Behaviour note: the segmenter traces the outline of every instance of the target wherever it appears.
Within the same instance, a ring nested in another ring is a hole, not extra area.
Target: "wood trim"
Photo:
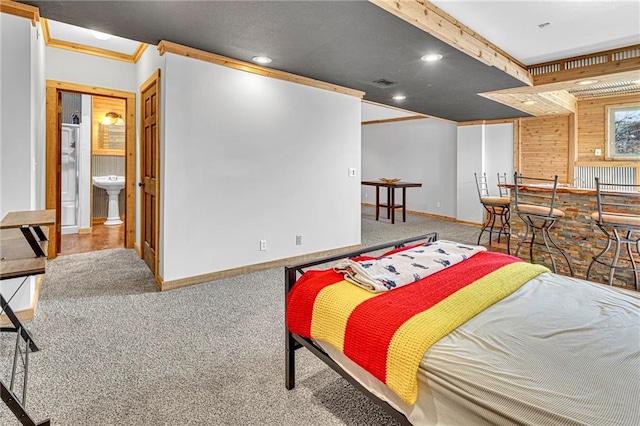
[[[421,116],[426,118],[430,118],[447,122],[456,123],[454,120],[445,119],[440,117],[433,116],[409,110],[394,106],[384,104],[368,100],[363,99],[361,103],[365,103],[382,107],[398,111],[405,113],[412,114],[415,116]]]
[[[51,38],[48,21],[45,17],[40,20],[45,43],[49,47],[73,51],[79,53],[97,56],[110,59],[133,63],[137,63],[140,58],[148,46],[146,43],[140,43],[132,55],[128,54],[81,44],[73,43],[57,39]]]
[[[92,155],[101,156],[123,156],[123,150],[117,149],[106,149],[92,148]]]
[[[160,76],[160,69],[158,69],[152,73],[141,85],[140,87],[140,91],[148,86],[156,80],[159,80]]]
[[[613,60],[612,57],[613,54],[630,50],[640,49],[640,44],[635,44],[619,48],[596,52],[588,54],[576,56],[565,58],[559,60],[549,61],[543,63],[539,63],[527,66],[528,69],[531,69],[548,66],[556,64],[562,64],[578,60],[597,57],[606,55],[609,60]]]
[[[103,49],[85,45],[49,38],[48,47],[62,49],[72,51],[78,53],[92,55],[114,60],[117,60],[131,63],[135,63],[134,55]],[[138,52],[139,47],[136,51]]]
[[[41,28],[45,43],[45,45],[48,45],[50,38],[50,33],[48,24],[48,20],[46,18],[42,18],[40,21]]]
[[[410,210],[406,210],[407,214],[431,218],[448,221],[463,224],[467,224],[477,226],[482,226],[482,223],[478,223],[458,220],[458,219],[447,216],[417,211]],[[375,204],[365,203],[361,203],[362,206],[371,208],[375,208]]]
[[[92,232],[92,227],[89,227],[85,228],[79,228],[78,232],[80,235],[87,234],[91,234]]]
[[[568,159],[567,182],[573,185],[575,176],[575,163],[577,159],[577,147],[578,121],[575,113],[569,115],[568,134]]]
[[[359,98],[363,98],[365,93],[361,91],[336,85],[289,73],[277,70],[259,66],[258,65],[219,55],[164,40],[162,40],[157,47],[161,56],[167,53],[171,53],[216,64],[255,74],[299,84],[326,90]]]
[[[140,43],[140,44],[132,56],[133,63],[137,63],[144,53],[148,47],[149,45],[145,43]]]
[[[32,26],[36,26],[36,23],[40,20],[39,9],[38,7],[33,6],[20,3],[9,0],[0,0],[0,12],[26,18],[31,20]]]
[[[44,279],[44,275],[37,275],[36,283],[33,296],[31,300],[31,304],[29,308],[14,312],[21,322],[32,320],[35,318],[41,287]],[[12,324],[6,314],[2,314],[0,317],[0,326],[6,326]]]
[[[57,121],[57,98],[58,94],[56,88],[47,86],[46,89],[46,124],[45,153],[46,157],[45,172],[45,208],[49,210],[57,210],[57,202],[58,186],[56,180],[56,176],[59,166],[58,160],[59,156],[58,132],[59,128]],[[49,233],[49,241],[47,257],[54,260],[57,256],[57,250],[58,242],[56,229]],[[56,222],[56,227],[61,223],[58,216]]]
[[[620,48],[578,56],[532,65],[527,68],[532,71],[537,68],[556,65],[562,68],[558,71],[549,72],[533,75],[534,86],[584,79],[629,71],[636,71],[640,69],[640,57],[616,60],[612,57],[616,53],[632,50],[640,49],[640,44],[636,44]],[[576,61],[592,58],[602,57],[606,55],[607,61],[602,63],[590,65],[579,66],[569,69],[566,68],[566,64]]]
[[[125,231],[124,235],[126,248],[133,248],[135,240],[135,225],[136,203],[136,179],[135,175],[136,165],[136,110],[135,95],[131,97],[126,98],[126,123],[125,176]]]
[[[635,167],[640,169],[640,162],[636,161],[631,161],[627,159],[621,159],[617,160],[609,159],[610,160],[596,161],[576,161],[574,165],[579,166],[591,167],[589,166],[598,167]]]
[[[80,84],[74,83],[51,80],[46,80],[47,88],[50,87],[65,91],[82,93],[101,96],[114,97],[126,99],[130,98],[135,99],[136,95],[135,93],[118,90]]]
[[[506,119],[484,120],[477,120],[471,121],[459,122],[456,124],[460,127],[462,126],[481,125],[502,124],[511,123],[516,124],[518,119],[516,118],[512,118],[510,119]]]
[[[427,1],[411,0],[398,1],[394,0],[368,0],[373,4],[400,18],[455,48],[487,65],[495,67],[528,85],[533,85],[533,80],[528,70],[516,60],[458,21],[443,11]]]
[[[417,115],[421,115],[426,117],[430,117],[427,115],[423,114],[413,111],[401,108],[396,106],[392,106],[380,103],[373,101],[363,99],[361,103],[365,103],[390,109],[409,114]],[[437,117],[433,117],[431,118],[435,118]]]
[[[92,86],[51,80],[46,80],[46,177],[46,208],[56,210],[57,220],[56,226],[60,226],[60,212],[57,208],[57,202],[60,192],[60,182],[57,182],[57,171],[60,166],[60,132],[56,108],[59,91],[75,92],[92,95],[106,96],[125,99],[126,103],[126,121],[127,131],[126,135],[125,196],[125,248],[133,248],[135,240],[135,146],[136,138],[135,113],[135,93]],[[58,244],[56,233],[51,232],[48,256],[51,260],[57,256]]]
[[[398,122],[414,120],[419,119],[426,119],[429,117],[419,116],[411,116],[409,117],[402,117],[386,119],[362,122],[361,125],[383,124],[387,123]]]
[[[200,275],[168,281],[164,281],[158,276],[158,286],[161,291],[166,291],[222,279],[277,267],[282,267],[291,264],[309,261],[323,257],[333,256],[361,249],[362,244],[355,245],[296,256],[231,269]]]

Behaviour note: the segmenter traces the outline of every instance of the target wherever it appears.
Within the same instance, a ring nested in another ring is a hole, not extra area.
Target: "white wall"
[[[484,137],[485,125],[474,125],[472,126],[459,126],[457,132],[457,210],[456,219],[461,221],[477,223],[482,223],[483,219],[483,210],[478,195],[474,172],[480,174],[484,171]]]
[[[497,173],[507,173],[507,178],[510,183],[513,179],[512,175],[514,170],[513,158],[514,154],[514,125],[510,123],[464,126],[458,127],[458,192],[457,196],[458,202],[457,219],[468,222],[483,223],[484,211],[479,199],[474,173],[486,173],[490,195],[499,196],[497,185]]]
[[[81,229],[86,229],[91,227],[91,192],[92,188],[91,171],[91,147],[92,107],[92,96],[84,94],[81,96],[82,114],[79,135],[79,167],[78,171],[79,175],[79,200],[80,206],[79,210],[78,227]]]
[[[485,154],[485,171],[487,174],[488,185],[491,195],[499,196],[497,185],[497,174],[502,174],[506,173],[508,182],[513,182],[514,164],[514,123],[497,124],[485,125]]]
[[[0,99],[0,220],[10,211],[20,211],[36,209],[36,113],[35,103],[40,89],[37,80],[40,70],[38,59],[38,41],[35,28],[29,20],[0,12]],[[11,306],[15,311],[29,308],[36,280],[30,278],[22,287],[11,302]],[[0,281],[0,291],[8,300],[18,287],[22,279]]]
[[[368,125],[362,126],[362,180],[377,180],[382,177],[399,178],[404,181],[423,183],[422,188],[407,188],[407,209],[422,212],[451,217],[455,217],[456,209],[456,124],[446,121],[426,118],[417,120]],[[370,186],[361,186],[361,199],[364,203],[375,204],[375,188]],[[381,191],[381,198],[386,200],[386,191]],[[402,197],[399,189],[396,195]]]
[[[57,48],[47,47],[45,52],[46,58],[46,79],[125,91],[132,92],[137,92],[136,79],[136,68],[135,64],[71,51]]]
[[[165,59],[164,121],[163,188],[160,200],[164,217],[164,243],[161,249],[161,274],[166,281],[360,243],[360,173],[354,178],[348,177],[348,168],[360,166],[360,99],[349,96],[252,74],[168,53]],[[260,239],[267,239],[268,251],[259,251]],[[303,235],[303,246],[295,246],[295,235]]]

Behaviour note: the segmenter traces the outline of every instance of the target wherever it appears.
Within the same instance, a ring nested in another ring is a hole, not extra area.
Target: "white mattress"
[[[418,374],[418,402],[410,407],[379,381],[328,344],[317,342],[334,360],[372,392],[405,414],[414,425],[576,424],[603,425],[640,425],[640,293],[619,290],[577,279],[546,273],[530,281],[513,294],[484,311],[432,346],[422,360]]]

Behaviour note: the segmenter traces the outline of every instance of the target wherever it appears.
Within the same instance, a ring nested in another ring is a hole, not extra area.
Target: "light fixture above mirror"
[[[106,125],[124,125],[124,121],[121,115],[117,113],[113,112],[109,112],[107,113],[106,113],[104,118],[101,123],[101,124]]]

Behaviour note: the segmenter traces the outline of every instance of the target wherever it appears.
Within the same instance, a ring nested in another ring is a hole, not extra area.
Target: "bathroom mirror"
[[[110,124],[112,125],[98,124],[98,134],[94,141],[93,151],[94,155],[124,155],[126,135],[124,125]]]

